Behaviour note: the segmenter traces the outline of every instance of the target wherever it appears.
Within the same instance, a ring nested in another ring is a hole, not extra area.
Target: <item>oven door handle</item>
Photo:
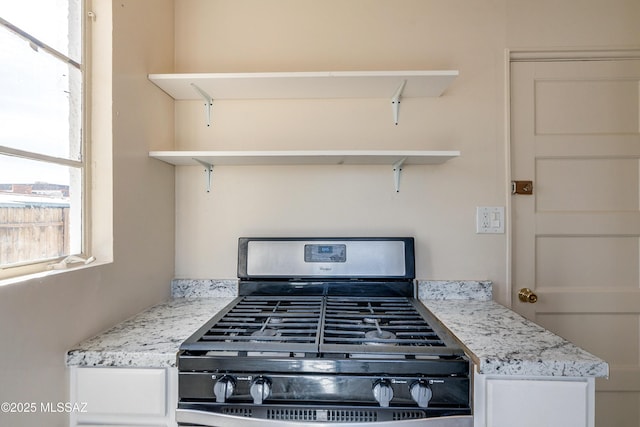
[[[176,419],[179,425],[192,426],[215,427],[336,427],[473,427],[473,416],[469,415],[414,419],[395,421],[367,422],[350,423],[330,422],[306,422],[273,420],[254,418],[250,418],[227,415],[203,411],[183,409],[176,409]]]

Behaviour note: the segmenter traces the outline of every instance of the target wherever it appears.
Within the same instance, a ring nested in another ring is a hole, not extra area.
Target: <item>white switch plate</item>
[[[505,207],[476,207],[476,234],[500,234],[505,232]]]

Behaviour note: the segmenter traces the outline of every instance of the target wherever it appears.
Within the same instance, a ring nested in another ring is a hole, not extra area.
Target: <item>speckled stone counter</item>
[[[230,295],[214,298],[176,298],[153,307],[80,344],[67,352],[66,366],[104,366],[127,367],[176,367],[176,355],[181,343],[198,329],[216,313],[234,299]]]
[[[171,285],[171,293],[174,298],[208,298],[231,297],[236,297],[238,294],[238,280],[209,280],[187,279],[173,279]]]
[[[505,375],[594,377],[608,377],[608,365],[600,359],[499,304],[492,301],[465,301],[461,300],[437,301],[421,301],[456,337],[462,344],[476,365],[478,373]]]
[[[476,365],[479,373],[498,375],[594,377],[604,377],[608,375],[607,363],[501,305],[492,301],[491,281],[418,281],[418,296],[425,305],[458,339]],[[176,354],[181,343],[234,298],[237,292],[235,280],[180,280],[172,281],[172,300],[151,308],[97,336],[82,342],[67,353],[67,366],[169,367],[176,366]]]
[[[476,365],[478,373],[492,375],[601,377],[608,377],[608,364],[602,360],[503,306],[491,300],[491,282],[424,281],[419,283],[418,294],[421,301],[457,338]]]

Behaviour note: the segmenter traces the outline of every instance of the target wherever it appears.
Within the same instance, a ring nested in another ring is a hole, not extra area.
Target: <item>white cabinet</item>
[[[594,427],[594,406],[595,378],[547,377],[491,376],[475,374],[474,379],[474,427]]]
[[[130,425],[156,427],[175,427],[175,409],[177,405],[177,370],[173,368],[99,368],[71,367],[71,402],[77,405],[81,410],[71,414],[71,426],[95,425],[124,427]]]
[[[175,420],[175,410],[177,406],[178,375],[176,368],[99,368],[71,367],[71,402],[84,411],[71,413],[71,427],[91,426],[114,427],[177,427]],[[595,378],[549,377],[533,377],[485,375],[475,373],[474,378],[473,407],[475,427],[594,427]]]

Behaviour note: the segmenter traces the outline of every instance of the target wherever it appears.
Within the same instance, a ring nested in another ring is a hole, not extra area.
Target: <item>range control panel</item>
[[[202,398],[201,391],[207,390],[207,397],[218,403],[252,403],[257,405],[297,400],[331,403],[336,402],[349,403],[364,402],[382,407],[388,407],[396,404],[404,406],[410,405],[424,408],[453,404],[452,396],[457,396],[460,406],[469,405],[469,380],[465,377],[445,377],[397,376],[337,375],[331,376],[311,375],[229,373],[216,374],[208,373],[190,373],[182,372],[179,379],[180,383],[181,399]],[[198,390],[194,396],[190,396],[189,390]]]

